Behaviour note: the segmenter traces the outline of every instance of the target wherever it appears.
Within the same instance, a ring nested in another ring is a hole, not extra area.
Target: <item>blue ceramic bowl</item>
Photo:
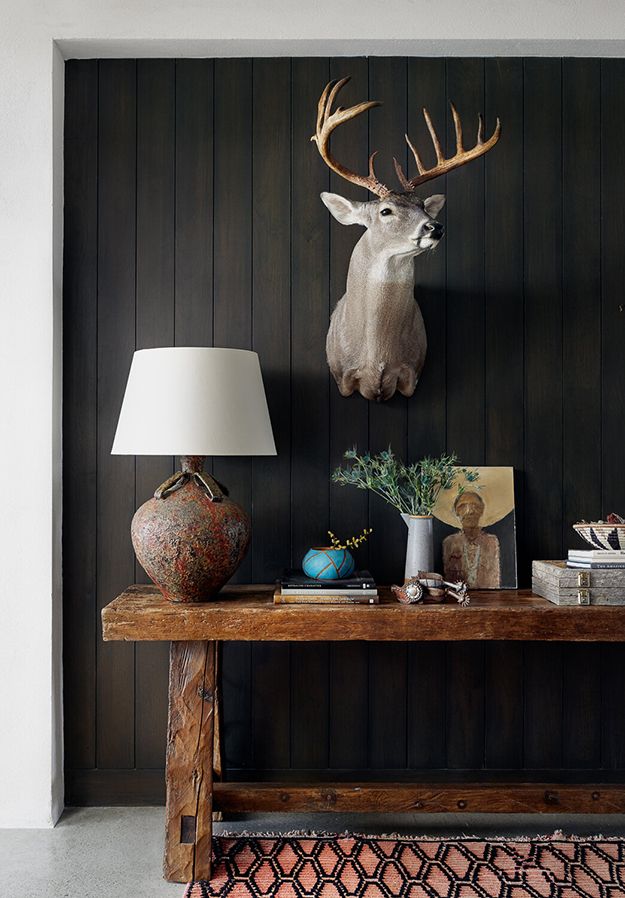
[[[344,549],[336,549],[329,547],[313,547],[305,555],[301,566],[306,576],[320,580],[335,580],[349,577],[355,568],[355,560],[349,551]]]

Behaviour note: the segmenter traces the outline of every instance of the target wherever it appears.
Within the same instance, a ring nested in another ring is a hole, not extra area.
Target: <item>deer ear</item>
[[[365,225],[366,219],[364,213],[364,208],[366,204],[361,202],[351,201],[339,195],[327,192],[322,192],[320,196],[323,202],[337,221],[346,225],[358,224]]]
[[[430,217],[435,218],[444,206],[446,198],[445,195],[442,195],[432,195],[424,201],[424,209]]]

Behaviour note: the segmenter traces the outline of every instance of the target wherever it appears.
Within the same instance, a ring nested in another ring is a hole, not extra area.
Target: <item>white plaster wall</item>
[[[59,296],[60,263],[54,277],[53,217],[60,223],[61,203],[53,210],[53,114],[52,42],[28,7],[16,7],[7,23],[5,6],[0,11],[0,90],[0,468],[2,478],[0,516],[0,825],[50,825],[59,811],[58,739],[53,737],[60,708],[59,676],[53,677],[53,649],[59,654],[58,622],[60,590],[59,561],[60,410],[54,348],[60,338],[55,329],[55,294]],[[52,768],[53,755],[56,767],[54,799]]]
[[[207,56],[359,54],[488,55],[625,55],[625,11],[622,0],[443,0],[315,0],[21,0],[0,0],[0,357],[0,722],[0,826],[50,826],[62,809],[60,537],[61,318],[62,130],[62,56]]]

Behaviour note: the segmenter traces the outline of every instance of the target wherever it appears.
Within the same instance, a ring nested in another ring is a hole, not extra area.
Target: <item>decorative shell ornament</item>
[[[404,604],[414,604],[418,603],[423,599],[424,591],[418,577],[414,577],[407,580],[402,587],[393,585],[391,588],[398,601]]]
[[[402,587],[393,585],[391,589],[397,600],[403,604],[416,604],[422,601],[431,602],[442,602],[447,597],[456,599],[457,603],[463,607],[467,607],[470,603],[467,584],[463,581],[452,582],[444,580],[443,576],[436,573],[420,571],[417,576],[407,579]]]

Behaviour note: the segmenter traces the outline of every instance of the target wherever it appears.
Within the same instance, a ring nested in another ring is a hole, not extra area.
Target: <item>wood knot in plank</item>
[[[544,799],[547,804],[552,805],[558,805],[560,802],[559,795],[558,791],[546,790],[544,794]]]
[[[332,805],[336,804],[337,798],[337,793],[333,790],[327,790],[322,794],[323,800],[327,803]]]

